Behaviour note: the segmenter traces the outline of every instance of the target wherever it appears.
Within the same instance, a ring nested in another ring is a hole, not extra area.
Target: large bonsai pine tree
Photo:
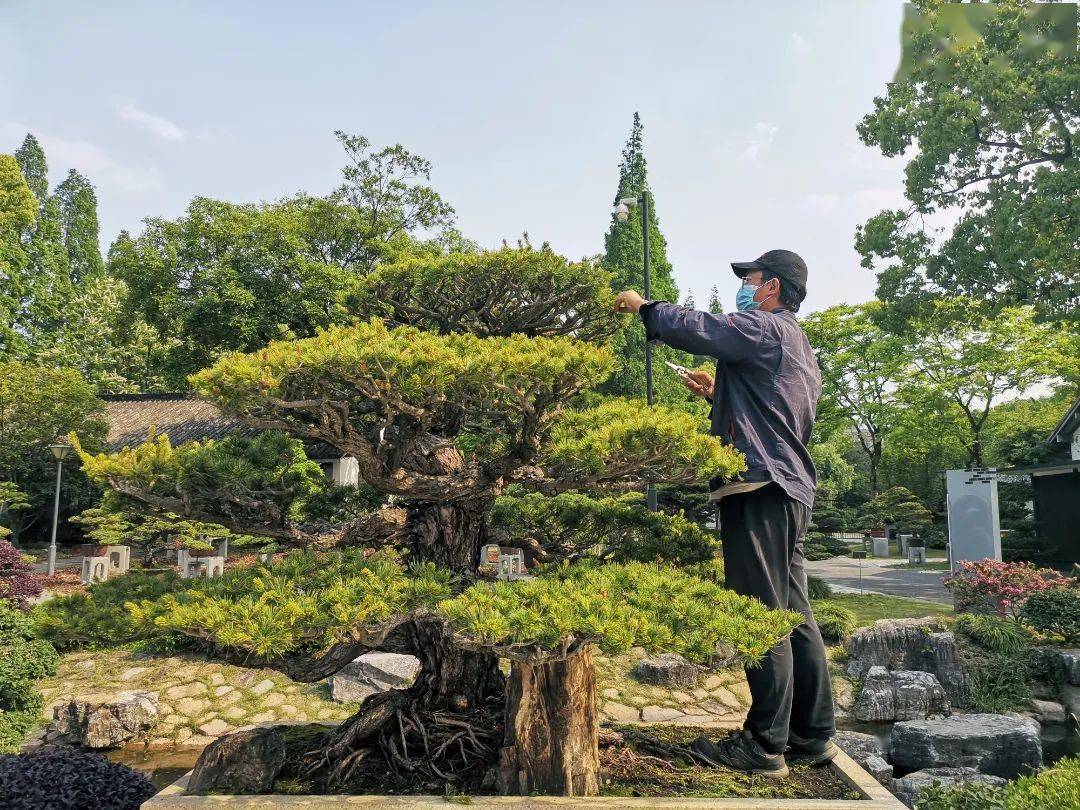
[[[350,301],[358,316],[355,325],[331,328],[309,339],[272,343],[260,352],[230,355],[190,378],[197,393],[266,434],[172,448],[164,437],[130,452],[83,458],[87,473],[109,483],[117,495],[162,510],[310,549],[377,549],[358,570],[341,561],[358,552],[294,556],[275,566],[237,572],[135,609],[146,622],[201,638],[223,655],[280,668],[299,680],[323,679],[366,649],[409,650],[421,659],[423,671],[412,688],[370,696],[357,714],[304,752],[301,775],[318,790],[358,789],[372,773],[407,772],[475,788],[485,772],[503,793],[593,794],[598,791],[598,721],[591,651],[595,644],[617,652],[634,644],[681,652],[705,664],[732,665],[757,659],[802,620],[797,614],[774,611],[672,567],[642,562],[574,562],[551,546],[538,556],[550,562],[536,579],[494,584],[477,572],[484,543],[521,541],[535,560],[538,531],[494,532],[490,516],[495,500],[509,488],[531,491],[519,528],[540,522],[538,497],[561,503],[568,489],[594,493],[640,488],[644,480],[689,483],[742,470],[740,455],[707,434],[697,418],[679,410],[592,394],[614,367],[607,341],[614,329],[609,276],[589,262],[570,263],[548,250],[524,247],[422,258],[381,266],[365,277]],[[317,469],[302,454],[300,439],[325,442],[357,460],[363,490],[383,498],[373,510],[328,509]],[[575,531],[586,531],[597,516],[633,509],[633,502],[607,500],[576,514]],[[693,532],[684,525],[669,532],[683,544]],[[499,657],[512,661],[508,682],[498,667]],[[614,559],[634,559],[624,547]]]

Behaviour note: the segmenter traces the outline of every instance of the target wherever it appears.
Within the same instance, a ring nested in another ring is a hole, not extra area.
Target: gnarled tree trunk
[[[420,557],[460,573],[465,572],[474,573],[478,565],[480,548],[483,544],[487,517],[493,500],[489,495],[474,500],[458,501],[442,503],[416,502],[407,507],[407,522],[411,543]]]
[[[596,701],[595,671],[590,647],[586,646],[563,659],[537,664],[514,661],[507,687],[506,720],[497,778],[498,788],[502,794],[528,795],[532,793],[571,796],[588,796],[598,794],[599,753],[598,748],[599,722]]]
[[[494,654],[467,650],[455,643],[439,617],[420,615],[401,627],[409,643],[396,648],[417,655],[423,666],[412,687],[375,694],[365,700],[359,711],[331,732],[306,758],[306,775],[325,791],[336,791],[372,783],[385,785],[388,779],[387,764],[395,775],[416,774],[420,780],[431,779],[476,788],[496,761],[505,682]]]

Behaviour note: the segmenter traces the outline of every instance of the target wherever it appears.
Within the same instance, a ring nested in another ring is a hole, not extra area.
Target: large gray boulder
[[[662,686],[674,686],[691,687],[695,686],[702,672],[701,668],[675,653],[664,653],[654,656],[645,658],[638,662],[634,670],[634,674],[641,682]]]
[[[893,775],[893,769],[886,759],[885,751],[881,740],[874,735],[851,731],[837,731],[832,741],[837,745],[857,763],[883,784],[887,784]]]
[[[1039,726],[1031,717],[990,714],[968,714],[946,718],[898,722],[893,726],[890,745],[890,758],[897,768],[908,771],[946,767],[969,767],[984,773],[1011,779],[1038,769],[1042,763],[1042,750]]]
[[[944,624],[939,617],[926,617],[919,619],[883,619],[870,626],[855,631],[846,644],[850,657],[846,670],[848,676],[856,680],[865,677],[871,667],[878,666],[893,670],[916,670],[933,674],[949,698],[951,704],[959,708],[967,708],[971,706],[970,677],[958,659],[955,637],[952,632],[944,631]]]
[[[64,737],[72,744],[94,749],[116,748],[136,739],[143,739],[156,724],[159,716],[157,693],[141,691],[128,691],[109,696],[76,697],[53,707],[53,730]]]
[[[869,722],[890,722],[900,720],[924,719],[933,715],[948,715],[950,711],[948,697],[935,676],[927,672],[908,670],[890,672],[881,666],[873,666],[867,672],[861,689],[854,702],[853,713],[858,720]]]
[[[921,770],[894,780],[889,789],[908,807],[913,807],[920,791],[936,782],[946,787],[968,783],[980,783],[997,787],[1003,786],[1007,782],[1003,778],[982,773],[972,768],[936,768]]]
[[[370,695],[390,690],[407,688],[415,679],[421,668],[421,663],[415,656],[388,652],[369,652],[355,659],[329,678],[329,683],[333,699],[342,702],[361,701]]]
[[[286,759],[286,746],[278,727],[261,727],[234,733],[218,738],[207,746],[200,755],[188,783],[187,793],[195,795],[214,793],[249,795],[269,792]]]

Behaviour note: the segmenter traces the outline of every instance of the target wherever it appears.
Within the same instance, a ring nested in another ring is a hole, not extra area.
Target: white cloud
[[[125,191],[136,192],[159,188],[161,184],[159,173],[155,167],[135,167],[119,164],[98,145],[84,139],[70,139],[18,122],[7,122],[0,126],[6,142],[14,144],[9,151],[14,151],[28,132],[32,132],[41,144],[50,167],[50,180],[55,183],[62,179],[70,169],[75,169],[84,175],[95,185],[117,188]]]
[[[792,53],[799,57],[808,55],[810,51],[810,45],[801,34],[795,32],[791,34],[789,42],[789,48]]]
[[[116,99],[115,104],[117,113],[122,120],[144,127],[157,136],[166,140],[177,141],[185,140],[188,136],[188,131],[174,122],[164,117],[150,113],[140,108],[132,99]]]
[[[809,194],[805,196],[805,201],[808,206],[815,211],[821,213],[826,213],[832,211],[836,206],[840,198],[839,194],[831,193],[822,193],[820,194]]]
[[[760,121],[755,124],[755,134],[743,151],[743,157],[748,160],[752,161],[758,159],[771,145],[778,130],[777,126],[767,122]]]

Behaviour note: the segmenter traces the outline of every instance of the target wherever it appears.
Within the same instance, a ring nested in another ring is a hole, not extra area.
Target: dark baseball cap
[[[731,263],[734,273],[741,278],[745,277],[747,273],[754,270],[769,271],[783,281],[791,284],[799,294],[800,301],[806,297],[807,269],[802,257],[791,251],[779,249],[769,251],[752,261]]]

